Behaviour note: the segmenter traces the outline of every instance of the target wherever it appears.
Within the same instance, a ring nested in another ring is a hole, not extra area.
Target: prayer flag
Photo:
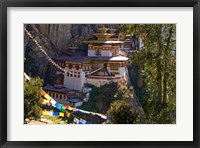
[[[57,103],[52,97],[50,101],[52,105],[55,105]]]
[[[60,117],[64,117],[64,113],[60,112],[59,115]]]
[[[74,113],[75,111],[79,111],[78,110],[77,108],[73,108]]]
[[[74,123],[78,124],[79,123],[79,119],[75,118],[74,119]]]
[[[43,96],[48,100],[52,99],[51,98],[47,93]]]
[[[72,111],[74,109],[71,107],[69,105],[67,109]]]
[[[66,113],[67,117],[70,117],[70,114],[67,110]]]
[[[82,124],[86,124],[86,120],[81,119],[78,121],[82,123]]]
[[[48,115],[48,113],[45,109],[43,112],[43,115]]]
[[[103,115],[101,115],[101,118],[106,119],[107,119],[107,116]]]
[[[44,96],[46,93],[44,90],[41,90],[41,94]]]
[[[53,116],[53,111],[49,111],[48,114],[49,116]]]
[[[68,105],[65,105],[64,108],[67,109],[68,107]]]
[[[57,112],[53,112],[53,116],[58,116],[60,114]]]
[[[80,109],[78,109],[78,111],[83,113],[90,114],[90,112],[89,111],[85,111]]]
[[[58,103],[55,104],[56,108],[56,109],[60,110],[61,108],[60,104]]]

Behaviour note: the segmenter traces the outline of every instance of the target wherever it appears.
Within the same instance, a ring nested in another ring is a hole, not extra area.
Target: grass
[[[54,116],[50,116],[47,115],[43,116],[47,119],[52,121],[56,124],[60,124],[61,120],[62,121],[59,117]]]

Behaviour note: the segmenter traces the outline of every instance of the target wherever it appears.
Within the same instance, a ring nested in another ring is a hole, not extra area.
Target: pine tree
[[[25,81],[24,88],[24,119],[32,117],[36,119],[40,118],[41,114],[40,113],[41,107],[40,109],[41,101],[40,103],[41,93],[41,88],[43,84],[43,80],[38,77],[36,78],[31,78],[30,81]]]

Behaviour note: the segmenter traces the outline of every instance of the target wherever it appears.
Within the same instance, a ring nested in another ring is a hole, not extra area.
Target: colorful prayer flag
[[[60,112],[59,115],[60,117],[64,117],[64,113]]]
[[[67,109],[72,111],[74,109],[71,107],[69,105]]]
[[[48,113],[45,109],[43,112],[43,115],[48,115]]]
[[[52,99],[51,98],[47,93],[43,96],[48,100]]]
[[[74,123],[78,124],[79,123],[79,119],[75,118],[74,119]]]
[[[58,116],[60,114],[57,112],[53,112],[53,116]]]
[[[66,113],[67,117],[70,117],[70,114],[67,110]]]
[[[44,90],[41,90],[41,94],[44,96],[46,93]]]
[[[55,105],[57,103],[52,97],[50,101],[52,105]]]

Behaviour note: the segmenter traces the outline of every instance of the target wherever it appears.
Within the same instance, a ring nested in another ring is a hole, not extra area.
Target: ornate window
[[[101,49],[96,49],[95,54],[97,55],[101,55]]]
[[[110,69],[113,70],[118,70],[118,68],[119,64],[110,64]]]

